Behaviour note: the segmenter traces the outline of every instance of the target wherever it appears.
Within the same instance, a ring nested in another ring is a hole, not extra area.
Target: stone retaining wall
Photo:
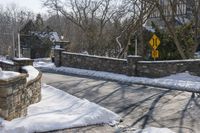
[[[54,62],[56,67],[60,67],[62,64],[61,60],[62,52],[65,50],[63,49],[54,49]]]
[[[193,60],[183,60],[163,61],[143,61],[143,59],[139,56],[128,56],[127,59],[123,59],[111,58],[107,57],[95,56],[80,54],[67,52],[63,52],[63,50],[56,49],[55,54],[55,63],[57,67],[61,66],[79,68],[93,70],[110,72],[124,74],[131,76],[139,76],[155,78],[159,77],[168,76],[172,74],[188,71],[196,75],[200,75],[200,61],[199,59]]]
[[[1,66],[2,70],[9,71],[16,71],[19,72],[17,71],[21,72],[22,71],[21,68],[23,66],[29,65],[33,65],[33,61],[35,60],[29,59],[19,59],[15,58],[11,61],[13,61],[13,63],[3,62],[5,61],[0,61],[0,68]]]
[[[114,72],[114,73],[127,74],[128,66],[127,60],[125,59],[110,58],[106,57],[96,56],[92,56],[81,54],[72,53],[68,52],[63,52],[61,58],[61,64],[62,66],[78,68],[85,69],[101,71]]]
[[[3,70],[8,71],[18,71],[19,67],[14,65],[14,62],[13,64],[4,62],[2,61],[0,61],[0,66]]]
[[[195,75],[196,75],[200,76],[200,60],[196,59],[197,60],[183,60],[165,61],[141,61],[137,62],[137,75],[139,76],[154,77],[152,78],[159,77],[169,76],[169,75],[183,72],[188,71]]]
[[[27,112],[27,107],[32,104],[39,102],[41,99],[41,80],[42,74],[40,71],[36,78],[27,82],[28,73],[23,70],[22,71],[22,67],[28,65],[32,65],[33,61],[34,60],[30,60],[26,59],[27,60],[13,60],[14,62],[13,64],[4,62],[0,62],[0,67],[4,70],[10,71],[25,72],[19,76],[17,76],[14,78],[10,78],[6,80],[0,80],[0,117],[2,117],[7,120],[11,120],[18,117],[25,116]]]
[[[27,114],[26,97],[26,92],[25,94],[26,88],[26,79],[27,75],[25,74],[20,74],[22,75],[12,78],[11,78],[7,80],[0,80],[0,116],[7,120],[11,120],[18,117],[24,116]]]
[[[40,72],[38,76],[33,80],[30,81],[26,83],[26,99],[27,97],[26,104],[27,106],[38,102],[41,100],[41,81],[42,73]]]

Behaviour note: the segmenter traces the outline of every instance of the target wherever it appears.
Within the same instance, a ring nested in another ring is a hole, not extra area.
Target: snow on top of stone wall
[[[36,79],[39,74],[39,71],[32,66],[24,66],[21,68],[27,72],[29,76],[27,77],[27,81],[30,81],[35,79],[35,77]]]
[[[8,64],[14,65],[14,62],[12,60],[8,60],[5,56],[0,55],[0,62],[2,62]]]
[[[15,60],[30,60],[30,58],[12,58]]]
[[[0,80],[6,80],[11,78],[16,77],[20,75],[21,74],[17,72],[7,71],[2,71],[1,67],[0,70]]]

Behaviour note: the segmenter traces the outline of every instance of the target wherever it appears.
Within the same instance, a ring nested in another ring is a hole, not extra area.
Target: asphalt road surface
[[[120,115],[124,119],[121,123],[115,127],[111,127],[108,125],[97,125],[86,127],[71,129],[64,130],[60,131],[53,131],[57,133],[76,132],[98,133],[121,132],[131,132],[139,128],[143,128],[152,126],[155,127],[168,128],[178,133],[200,133],[200,101],[198,97],[193,98],[191,93],[164,89],[140,85],[120,83],[111,81],[96,79],[85,77],[74,76],[49,73],[43,73],[42,82],[55,87],[75,96],[80,98],[84,98],[90,101],[98,104]]]

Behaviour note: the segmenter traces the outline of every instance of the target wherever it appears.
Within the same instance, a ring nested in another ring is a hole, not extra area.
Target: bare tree
[[[199,44],[198,42],[199,32],[199,12],[200,8],[199,1],[194,0],[188,1],[190,0],[172,0],[162,1],[156,0],[152,0],[148,2],[150,2],[155,5],[156,12],[158,13],[160,17],[164,22],[166,28],[169,32],[173,39],[177,49],[182,59],[191,58],[192,58]],[[191,34],[195,40],[195,45],[189,44],[188,44],[187,51],[181,43],[181,41],[182,40],[184,40],[186,42],[185,38],[181,39],[181,40],[179,39],[177,33],[177,27],[176,20],[183,21],[181,22],[185,21],[186,17],[193,23],[194,31],[195,34],[193,35]],[[192,10],[190,15],[187,11],[189,6]],[[188,14],[190,17],[191,18],[188,18]]]
[[[127,54],[128,46],[130,43],[130,41],[132,33],[137,34],[139,35],[140,39],[141,40],[138,49],[139,49],[139,53],[142,57],[144,54],[144,50],[143,33],[143,25],[147,19],[153,9],[153,5],[152,4],[147,2],[144,0],[124,0],[123,7],[125,13],[127,18],[129,19],[128,23],[125,24],[123,29],[119,36],[116,39],[117,43],[119,44],[120,48],[121,49],[119,54],[118,57],[122,57],[126,52]],[[121,38],[123,34],[127,34],[127,41],[123,48],[121,48],[122,44],[119,42],[119,38]]]
[[[190,0],[192,1],[187,1],[189,2],[185,4],[190,4],[192,14],[191,14],[193,21],[195,29],[194,27],[194,34],[195,32],[194,37],[195,43],[194,47],[193,47],[191,52],[190,57],[193,56],[197,49],[199,45],[199,39],[198,39],[200,35],[200,23],[199,19],[200,15],[200,0]]]
[[[50,9],[51,9],[57,12],[63,16],[66,20],[67,23],[67,19],[68,20],[80,28],[81,32],[84,34],[85,42],[85,47],[87,44],[87,51],[88,49],[90,54],[97,54],[99,53],[95,53],[95,47],[101,47],[101,45],[103,33],[105,29],[106,24],[108,24],[116,12],[110,7],[114,6],[112,4],[113,0],[69,0],[64,3],[62,1],[58,0],[46,0],[45,2],[44,0],[44,5]]]
[[[33,17],[33,13],[25,9],[21,9],[14,4],[12,4],[6,7],[1,6],[0,9],[0,44],[1,42],[0,49],[0,54],[14,56],[14,51],[15,47],[14,45],[17,39],[17,37],[16,39],[17,33],[21,27],[23,25],[30,19]]]

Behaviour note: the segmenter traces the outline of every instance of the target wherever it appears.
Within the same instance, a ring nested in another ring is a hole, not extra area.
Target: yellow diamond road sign
[[[154,34],[150,40],[149,43],[155,51],[156,48],[157,50],[157,48],[160,44],[160,39]]]
[[[154,58],[154,59],[159,57],[159,51],[157,50],[153,50],[152,53],[152,58]]]

